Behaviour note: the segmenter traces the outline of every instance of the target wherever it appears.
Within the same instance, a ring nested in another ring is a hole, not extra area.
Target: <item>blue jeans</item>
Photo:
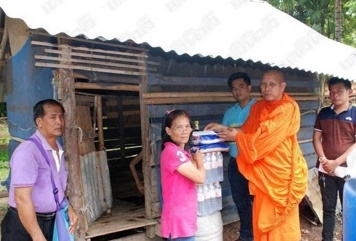
[[[195,236],[190,236],[192,237],[188,237],[176,238],[168,238],[169,241],[195,241]]]
[[[323,220],[322,241],[333,241],[334,232],[335,226],[335,220],[337,201],[338,196],[339,196],[341,204],[343,203],[343,191],[345,182],[343,178],[328,175],[323,173],[319,172],[319,184],[322,198],[323,208]]]
[[[236,158],[231,157],[228,167],[228,176],[230,184],[232,197],[235,204],[237,208],[238,214],[240,218],[240,231],[239,231],[241,239],[247,241],[253,240],[252,217],[252,205],[253,197],[249,194],[248,181],[240,172],[237,167]]]

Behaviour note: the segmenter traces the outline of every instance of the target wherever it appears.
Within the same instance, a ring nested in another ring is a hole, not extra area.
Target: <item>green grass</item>
[[[10,136],[8,132],[8,128],[5,120],[0,120],[0,181],[6,180],[8,176],[9,170],[9,160],[7,147],[10,139]],[[0,191],[6,190],[6,187],[2,186],[0,186]]]

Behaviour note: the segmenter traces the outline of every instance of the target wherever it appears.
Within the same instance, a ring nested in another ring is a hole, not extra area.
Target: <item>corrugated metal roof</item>
[[[146,43],[153,47],[159,47],[168,52],[172,50],[179,54],[199,55],[204,56],[250,60],[283,68],[287,67],[341,77],[356,81],[356,49],[326,38],[307,26],[263,1],[239,0],[197,0],[193,1],[173,0],[157,0],[153,1],[141,0],[63,0],[59,1],[51,0],[0,0],[0,5],[9,17],[23,19],[31,29],[43,28],[50,34],[64,33],[73,37],[82,34],[91,39],[100,38],[108,40],[116,39],[123,42],[131,40],[139,44]]]

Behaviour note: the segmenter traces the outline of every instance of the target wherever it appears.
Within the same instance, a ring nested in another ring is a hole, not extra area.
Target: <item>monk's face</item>
[[[272,70],[274,71],[269,71],[264,74],[261,80],[261,91],[263,98],[267,101],[272,101],[279,100],[282,98],[284,90],[285,90],[286,84],[282,73]]]
[[[231,85],[231,89],[233,96],[237,102],[242,103],[249,102],[250,98],[250,94],[252,87],[252,86],[245,83],[244,79],[240,78],[233,81],[232,81]]]

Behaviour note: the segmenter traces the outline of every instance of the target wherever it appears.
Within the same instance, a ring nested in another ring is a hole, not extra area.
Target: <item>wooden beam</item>
[[[147,55],[142,53],[136,53],[117,51],[107,50],[99,49],[95,49],[83,47],[69,46],[72,50],[79,51],[88,52],[92,52],[101,53],[109,55],[117,55],[135,57],[142,58],[147,58]],[[37,45],[42,46],[59,48],[63,47],[63,46],[56,44],[45,42],[35,41],[31,41],[32,46],[33,45]]]
[[[61,68],[65,69],[80,70],[95,72],[100,72],[116,74],[130,75],[134,75],[136,76],[140,75],[140,73],[135,71],[127,71],[111,69],[101,68],[84,66],[84,65],[81,66],[77,65],[65,64],[49,63],[39,62],[35,62],[35,66],[38,67],[56,68],[60,69]]]
[[[71,37],[59,34],[55,36],[56,37],[67,40],[95,44],[103,46],[109,46],[119,48],[125,48],[130,50],[134,50],[142,52],[144,52],[148,51],[147,49],[142,47],[138,47],[130,46],[122,44],[118,44],[121,42],[117,41],[119,43],[115,44],[107,41],[100,41],[84,39],[75,37]],[[45,32],[42,32],[38,30],[27,30],[28,34],[46,36],[53,37],[53,35]]]
[[[75,89],[84,89],[101,90],[105,90],[124,91],[131,91],[138,92],[139,90],[139,86],[137,85],[125,85],[125,84],[106,86],[108,85],[103,85],[96,83],[92,83],[78,82],[76,83],[75,84]]]
[[[59,62],[64,61],[72,63],[70,64],[75,64],[79,63],[83,64],[87,64],[91,66],[96,65],[108,66],[112,67],[121,68],[127,68],[136,70],[143,69],[145,70],[147,68],[140,66],[131,64],[122,64],[104,61],[97,61],[85,59],[67,58],[65,59],[60,57],[56,57],[41,55],[35,55],[34,58],[36,59],[52,61],[57,61]]]
[[[97,112],[97,122],[98,134],[99,146],[99,150],[103,150],[105,149],[104,142],[104,134],[103,127],[102,110],[102,97],[100,96],[95,96],[95,104]]]
[[[108,60],[117,61],[128,62],[140,64],[143,61],[136,58],[135,58],[115,57],[106,55],[94,54],[83,53],[75,52],[71,52],[70,55],[71,57],[75,56],[76,57],[82,57],[94,59],[102,59],[108,61]],[[45,49],[44,52],[49,53],[57,54],[59,55],[63,53],[64,52],[63,48],[62,50],[49,49]],[[69,46],[68,47],[69,49]]]
[[[189,92],[167,92],[161,93],[143,93],[144,103],[150,105],[159,104],[167,104],[190,103],[200,103],[221,102],[234,102],[235,100],[231,95],[231,93],[227,92],[197,92],[193,93]],[[302,93],[287,93],[291,96],[297,101],[319,100],[319,96],[317,95]],[[254,99],[258,100],[262,98],[260,93],[251,93],[251,95]]]
[[[66,112],[65,119],[66,123],[65,130],[63,138],[64,140],[65,158],[68,165],[68,185],[67,192],[69,199],[70,203],[76,211],[79,218],[78,230],[76,233],[76,240],[84,240],[85,236],[85,224],[86,222],[83,213],[79,210],[82,210],[84,201],[83,198],[83,191],[81,171],[81,165],[79,157],[78,135],[76,127],[76,106],[75,98],[74,83],[73,72],[70,70],[59,69],[54,71],[54,77],[56,80],[56,82],[62,82],[62,86],[68,87],[64,89],[63,95],[65,98],[61,99],[64,108]]]

